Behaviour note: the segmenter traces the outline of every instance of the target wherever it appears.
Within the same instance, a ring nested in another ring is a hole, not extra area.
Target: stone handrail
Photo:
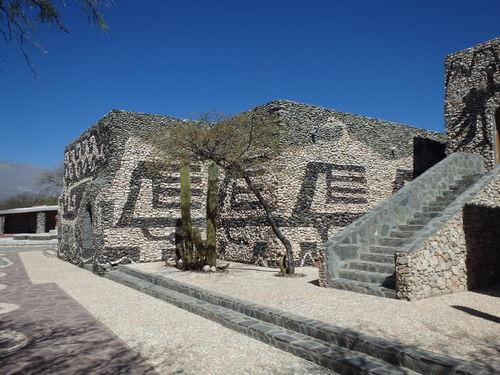
[[[368,251],[370,245],[377,245],[379,238],[386,236],[399,225],[414,217],[414,214],[422,210],[422,207],[428,204],[463,176],[484,173],[483,156],[459,152],[450,155],[405,186],[374,209],[351,224],[324,244],[326,276],[327,281],[338,277],[338,270],[343,267],[346,261],[359,258],[359,253]]]

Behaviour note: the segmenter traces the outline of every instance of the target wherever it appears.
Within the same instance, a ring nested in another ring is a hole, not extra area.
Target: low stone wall
[[[412,300],[473,289],[499,281],[500,259],[498,252],[500,240],[498,229],[500,224],[500,166],[497,166],[458,198],[456,202],[441,215],[430,222],[427,227],[422,229],[422,236],[428,233],[425,242],[420,239],[408,245],[409,252],[399,252],[395,254],[397,298]]]

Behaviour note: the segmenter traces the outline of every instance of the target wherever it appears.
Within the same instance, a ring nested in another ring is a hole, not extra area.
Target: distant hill
[[[10,197],[23,192],[32,193],[40,193],[45,192],[44,187],[39,185],[36,181],[43,169],[32,165],[27,164],[11,163],[0,160],[0,200]]]

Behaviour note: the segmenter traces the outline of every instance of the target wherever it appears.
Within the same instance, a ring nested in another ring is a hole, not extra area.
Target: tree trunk
[[[276,223],[272,215],[271,209],[269,205],[266,200],[258,189],[254,185],[247,173],[240,168],[239,171],[250,189],[254,194],[262,205],[266,215],[266,218],[273,231],[277,237],[282,243],[286,250],[287,257],[286,264],[287,268],[286,270],[288,274],[295,274],[294,263],[293,250],[291,245],[287,238],[283,235]]]

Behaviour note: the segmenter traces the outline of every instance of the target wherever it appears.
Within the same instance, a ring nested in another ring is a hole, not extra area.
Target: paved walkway
[[[481,363],[485,365],[493,364],[500,369],[500,288],[493,288],[479,292],[467,292],[435,297],[413,302],[384,298],[329,288],[320,288],[314,284],[318,277],[317,269],[313,267],[298,268],[296,272],[305,273],[306,277],[296,278],[275,277],[279,270],[232,262],[227,273],[184,272],[157,262],[130,265],[144,272],[154,273],[219,293],[319,320],[336,326],[353,330],[461,359]]]
[[[151,374],[153,368],[160,374],[230,374],[299,375],[334,374],[324,368],[223,327],[215,323],[159,300],[103,278],[55,258],[49,258],[39,252],[6,253],[0,256],[13,262],[0,271],[10,274],[0,278],[0,282],[8,286],[0,292],[1,302],[20,305],[17,310],[4,309],[5,325],[0,329],[21,332],[4,344],[0,338],[0,348],[18,346],[17,350],[0,359],[1,374],[8,367],[8,374],[66,374]],[[18,276],[24,273],[21,260],[31,280]],[[19,282],[21,286],[15,292],[13,288]],[[42,357],[43,366],[37,362]],[[2,281],[9,278],[9,283]]]
[[[0,257],[0,371],[3,375],[14,374],[156,374],[152,366],[146,363],[144,358],[130,348],[58,286],[52,283],[34,285],[30,280],[17,252],[5,252]]]

